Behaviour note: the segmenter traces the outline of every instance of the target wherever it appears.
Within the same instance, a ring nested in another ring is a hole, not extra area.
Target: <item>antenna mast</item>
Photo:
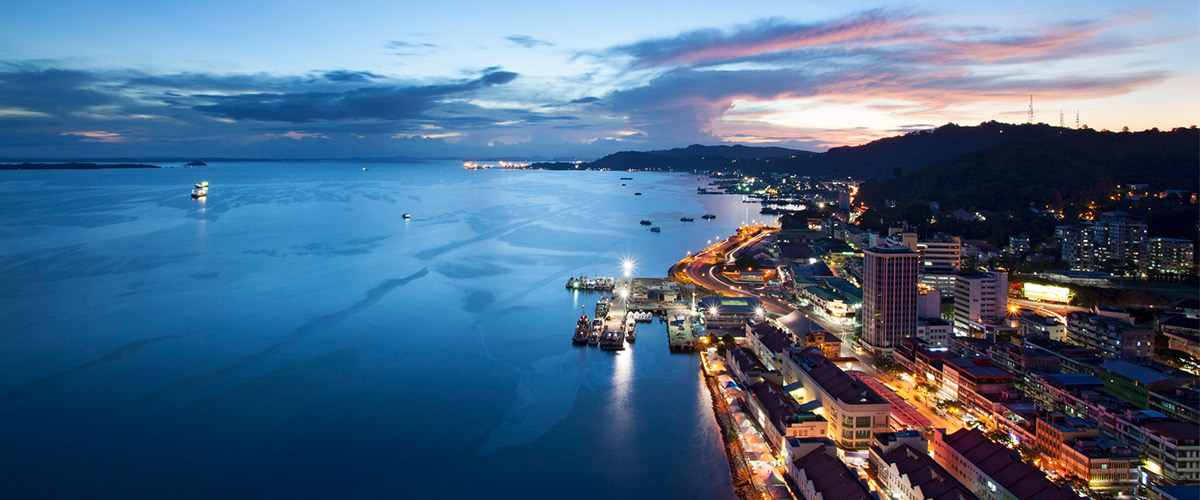
[[[1079,113],[1078,108],[1077,110],[1075,120],[1076,129],[1078,129],[1080,128],[1080,124]]]
[[[1060,108],[1060,128],[1064,128],[1065,127],[1064,122],[1064,118],[1062,110]]]
[[[1030,100],[1028,114],[1027,123],[1032,124],[1034,119],[1033,96],[1034,95],[1030,95]]]

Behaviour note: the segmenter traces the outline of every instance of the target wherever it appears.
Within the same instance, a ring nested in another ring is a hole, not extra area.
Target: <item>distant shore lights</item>
[[[526,169],[530,167],[530,164],[526,162],[513,162],[501,161],[496,165],[482,163],[478,163],[471,161],[464,161],[463,166],[466,169],[490,169],[494,168],[509,169]]]

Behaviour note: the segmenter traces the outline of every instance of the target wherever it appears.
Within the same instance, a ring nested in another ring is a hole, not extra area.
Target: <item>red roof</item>
[[[981,471],[1020,500],[1078,500],[1078,496],[1069,488],[1051,483],[1039,469],[1023,462],[1013,456],[1016,452],[986,438],[982,431],[964,428],[942,438],[946,443]]]

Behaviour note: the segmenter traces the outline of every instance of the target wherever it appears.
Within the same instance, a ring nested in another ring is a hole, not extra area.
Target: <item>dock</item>
[[[673,352],[694,352],[698,348],[700,337],[696,334],[691,315],[693,306],[690,300],[685,300],[679,286],[665,278],[617,278],[612,282],[610,295],[606,286],[599,288],[583,288],[567,287],[573,291],[596,291],[598,302],[593,318],[592,331],[586,344],[593,347],[598,346],[605,350],[623,350],[632,345],[637,337],[637,323],[658,321],[667,324],[668,349]],[[579,278],[571,278],[577,283]]]

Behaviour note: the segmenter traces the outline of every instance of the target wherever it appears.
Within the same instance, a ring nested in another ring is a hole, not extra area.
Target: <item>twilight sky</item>
[[[206,2],[10,0],[0,4],[0,157],[201,156],[205,157],[540,156],[595,158],[615,151],[667,148],[696,143],[759,143],[820,150],[953,122],[969,126],[989,119],[1024,123],[1031,93],[1038,122],[1074,126],[1077,110],[1082,124],[1108,129],[1191,126],[1200,119],[1200,4],[1194,0],[1151,2],[1114,1],[904,2],[696,1],[665,3],[613,0],[591,4],[545,0],[516,2],[284,1],[210,0]]]

